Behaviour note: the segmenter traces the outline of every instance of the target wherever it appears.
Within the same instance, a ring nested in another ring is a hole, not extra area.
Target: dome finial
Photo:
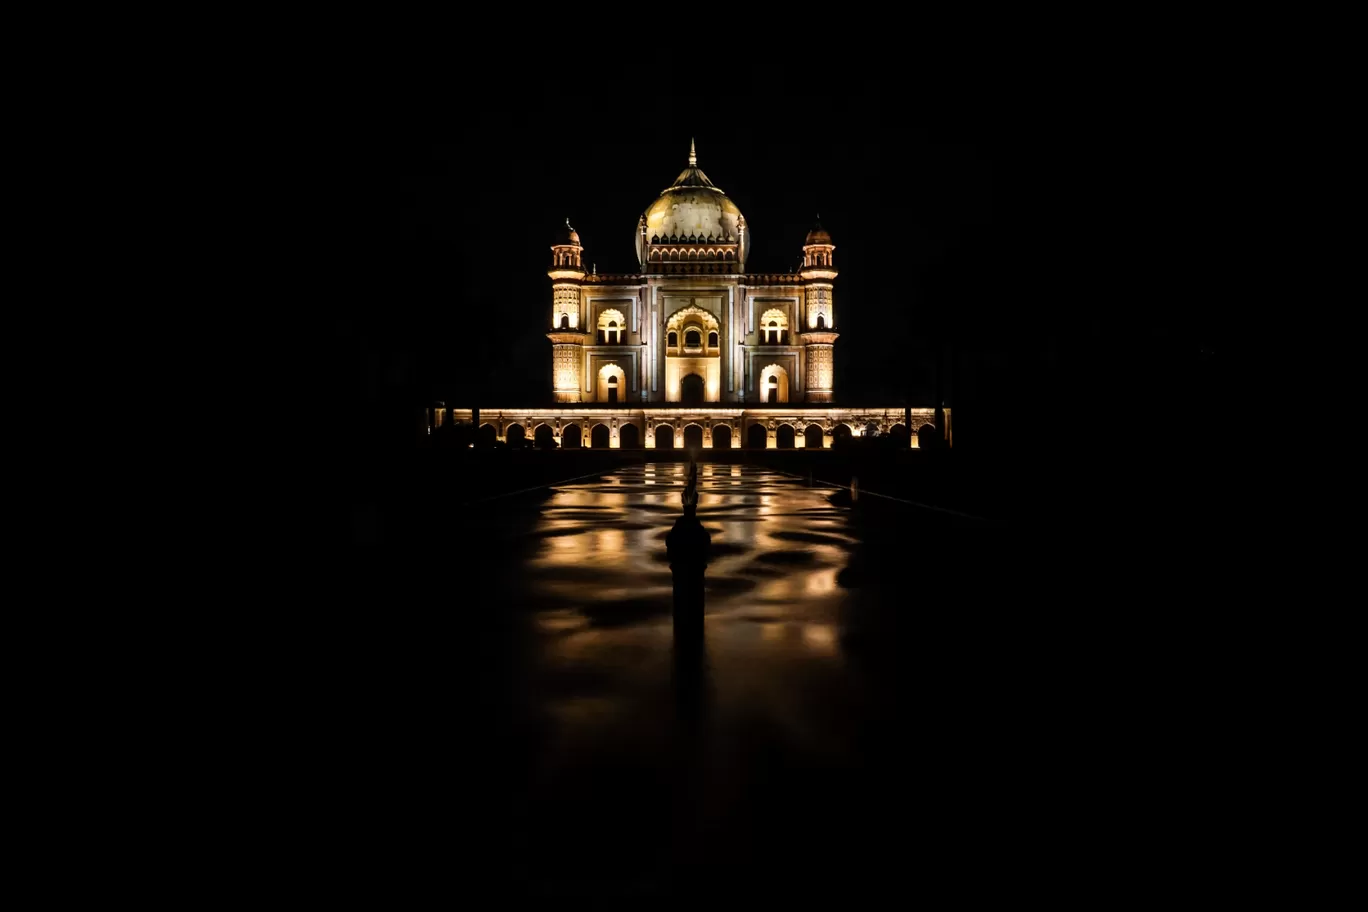
[[[694,139],[691,136],[691,144],[689,158],[689,166],[696,166],[697,163]]]

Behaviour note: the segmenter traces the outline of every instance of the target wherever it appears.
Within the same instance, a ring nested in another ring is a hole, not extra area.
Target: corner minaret
[[[585,275],[582,265],[582,248],[579,237],[567,219],[564,228],[559,231],[556,243],[552,245],[553,265],[547,272],[553,283],[552,331],[546,334],[553,344],[553,388],[557,402],[581,402],[583,349],[587,336],[583,329],[580,287]]]
[[[834,247],[829,234],[821,227],[819,215],[817,223],[807,236],[803,249],[803,265],[801,272],[805,290],[805,312],[800,336],[805,352],[806,401],[818,403],[833,401],[833,346],[838,337],[834,315],[833,283],[838,274],[834,266]]]

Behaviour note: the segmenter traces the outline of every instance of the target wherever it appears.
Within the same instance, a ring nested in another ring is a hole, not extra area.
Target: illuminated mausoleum
[[[479,409],[481,431],[502,440],[523,436],[570,446],[830,447],[834,435],[878,432],[907,434],[915,447],[919,426],[934,422],[933,408],[834,408],[834,356],[839,335],[833,283],[837,278],[832,237],[817,223],[802,244],[802,267],[794,273],[746,273],[746,263],[752,244],[746,219],[734,202],[702,172],[691,142],[687,167],[638,218],[634,242],[640,272],[614,275],[585,272],[582,240],[567,220],[552,248],[550,322],[555,408]],[[473,412],[443,409],[451,420],[472,420]],[[949,442],[948,409],[943,411],[941,435]]]

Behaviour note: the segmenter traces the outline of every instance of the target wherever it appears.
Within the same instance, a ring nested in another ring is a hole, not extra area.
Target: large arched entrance
[[[655,429],[655,445],[657,449],[674,449],[674,431],[673,427],[667,424],[658,424]]]
[[[764,426],[760,424],[752,424],[747,431],[747,447],[753,449],[764,449],[767,445],[767,434]]]
[[[714,449],[731,447],[731,428],[727,425],[715,425],[712,431],[713,447]]]
[[[579,448],[581,445],[581,429],[576,425],[567,425],[562,432],[562,446],[566,448]]]
[[[536,429],[534,433],[534,439],[536,447],[546,449],[555,448],[554,433],[553,429],[548,424],[541,424]]]
[[[525,429],[520,425],[516,423],[505,429],[505,438],[509,447],[517,448],[523,446],[525,438]]]
[[[628,449],[636,449],[641,447],[640,432],[638,428],[633,424],[624,424],[619,431],[620,447]]]
[[[804,432],[805,448],[812,449],[820,449],[823,445],[823,434],[819,425],[809,423]]]
[[[593,426],[591,430],[591,448],[597,449],[609,447],[610,433],[608,426],[600,423]]]
[[[497,441],[497,429],[491,424],[483,424],[479,429],[477,437],[477,446],[486,448],[493,447]]]
[[[688,374],[681,379],[681,404],[695,406],[705,404],[705,383],[703,377],[697,374]]]
[[[784,449],[791,449],[795,448],[795,430],[791,425],[783,424],[778,427],[776,435],[776,442],[777,448]]]
[[[686,448],[697,450],[701,449],[703,444],[703,428],[698,425],[692,424],[685,427],[684,432],[684,444]]]

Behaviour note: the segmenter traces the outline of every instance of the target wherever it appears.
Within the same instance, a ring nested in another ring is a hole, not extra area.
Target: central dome
[[[669,237],[695,237],[700,243],[706,239],[737,243],[739,235],[738,227],[745,222],[739,209],[697,166],[696,154],[691,142],[689,165],[649,208],[645,214],[647,240],[658,236],[664,244]]]

